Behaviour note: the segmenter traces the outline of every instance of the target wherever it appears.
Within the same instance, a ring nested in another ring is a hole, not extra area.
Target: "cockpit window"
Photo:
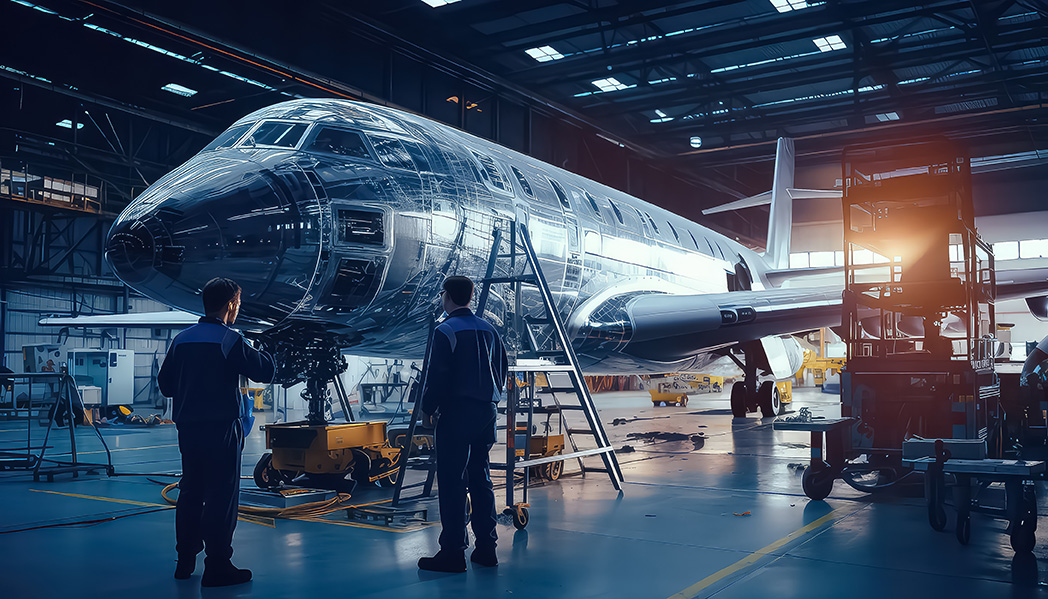
[[[371,158],[370,153],[361,134],[357,132],[338,129],[330,127],[319,127],[312,140],[305,149],[311,152],[317,152],[357,158]]]
[[[307,123],[294,123],[274,121],[267,121],[258,126],[255,130],[241,145],[271,146],[290,148],[296,146],[307,129]]]
[[[231,127],[206,146],[202,151],[208,151],[223,148],[232,147],[240,138],[254,123],[246,123]]]
[[[368,135],[382,163],[391,167],[411,170],[415,170],[415,166],[411,159],[410,155],[403,145],[398,139]]]
[[[535,197],[530,184],[524,173],[515,167],[511,166],[511,169],[515,175],[522,190],[527,196],[533,198]]]

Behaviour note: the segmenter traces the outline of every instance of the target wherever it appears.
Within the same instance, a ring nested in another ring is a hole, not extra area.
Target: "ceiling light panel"
[[[829,52],[835,50],[845,49],[847,47],[839,35],[831,35],[831,36],[816,38],[813,41],[821,52]]]
[[[545,62],[562,59],[564,56],[553,48],[547,45],[526,50],[525,52],[534,59],[539,62]]]
[[[625,89],[632,87],[619,82],[615,77],[611,77],[592,81],[592,84],[599,88],[603,92],[615,91]]]
[[[185,97],[191,97],[197,93],[198,91],[175,83],[169,83],[161,88],[162,90]]]
[[[434,8],[438,8],[444,6],[458,2],[459,0],[422,0],[422,2]]]
[[[795,10],[800,10],[808,7],[806,0],[770,0],[774,8],[781,13],[789,12]]]

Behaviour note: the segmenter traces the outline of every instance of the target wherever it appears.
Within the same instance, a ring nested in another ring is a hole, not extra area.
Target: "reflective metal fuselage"
[[[763,287],[763,258],[740,244],[676,215],[605,186],[424,118],[387,108],[340,100],[296,100],[267,107],[241,119],[199,154],[152,185],[121,214],[111,231],[106,254],[117,275],[133,288],[154,299],[186,311],[200,312],[199,290],[213,276],[234,278],[243,288],[241,318],[259,326],[312,327],[335,336],[343,348],[362,355],[416,357],[424,353],[427,319],[443,277],[457,273],[478,280],[484,275],[497,225],[517,219],[526,223],[546,277],[572,333],[584,338],[590,313],[608,299],[647,293],[710,293]],[[655,372],[702,366],[706,352],[675,363],[651,362],[609,348],[583,354],[588,371]],[[487,316],[500,322],[506,306],[496,292]]]

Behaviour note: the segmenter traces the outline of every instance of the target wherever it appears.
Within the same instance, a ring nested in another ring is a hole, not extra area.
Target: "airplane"
[[[791,334],[840,324],[842,285],[778,288],[778,282],[813,272],[788,268],[792,214],[793,172],[793,140],[778,139],[767,248],[763,254],[685,218],[604,185],[421,116],[386,107],[339,99],[297,99],[266,107],[241,118],[196,155],[149,187],[119,215],[107,237],[106,258],[119,278],[141,294],[188,313],[200,314],[200,290],[212,276],[231,277],[243,287],[241,320],[276,352],[283,382],[307,381],[311,398],[324,395],[319,383],[337,374],[342,349],[366,356],[422,359],[428,322],[441,281],[451,274],[483,279],[496,228],[515,221],[526,225],[544,273],[585,372],[595,374],[693,372],[725,355],[742,365],[745,378],[730,391],[735,415],[760,408],[766,417],[779,412],[771,381],[759,384],[759,370],[779,379],[790,377],[802,363],[803,351]],[[497,323],[505,322],[506,302],[489,301],[485,315]],[[1017,292],[1029,295],[1044,288],[1022,278]],[[998,297],[1009,296],[1008,285],[998,285]],[[74,323],[53,318],[49,325]],[[733,357],[740,348],[745,362]]]

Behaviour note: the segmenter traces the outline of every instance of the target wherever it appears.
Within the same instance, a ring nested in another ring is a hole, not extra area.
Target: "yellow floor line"
[[[47,490],[29,489],[30,491],[84,499],[94,500],[147,507],[175,507],[168,504],[163,504],[143,502],[107,497],[68,493]],[[262,521],[256,516],[238,516],[239,521],[275,528],[275,523],[268,519]]]
[[[174,447],[178,447],[177,443],[173,444],[139,447],[121,448],[110,449],[110,452],[132,451]],[[78,455],[83,455],[105,453],[105,450],[99,450],[95,451],[78,451]]]
[[[669,599],[694,599],[706,588],[730,575],[754,564],[762,558],[774,552],[783,546],[835,519],[842,519],[866,508],[852,509],[850,505],[848,508],[839,508],[780,539],[752,553],[748,556],[712,574],[670,597]]]

